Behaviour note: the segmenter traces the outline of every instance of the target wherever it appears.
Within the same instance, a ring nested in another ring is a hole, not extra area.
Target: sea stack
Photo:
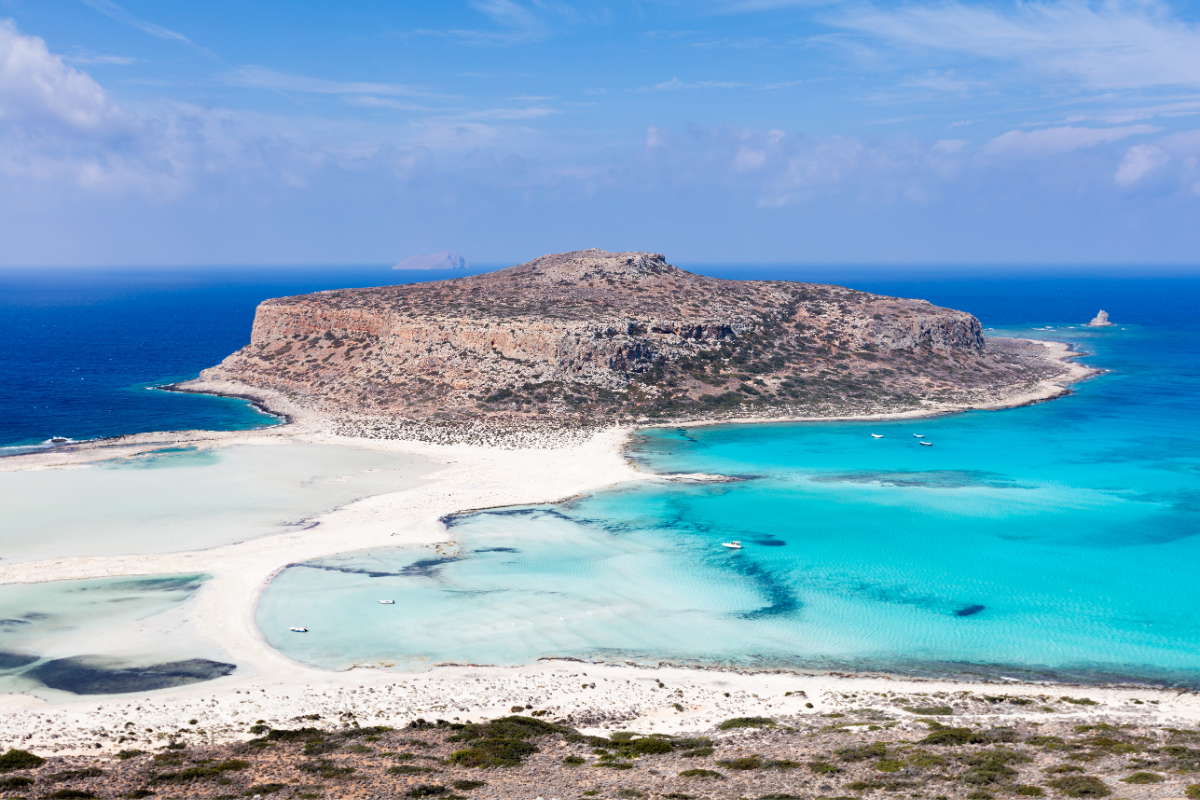
[[[1102,327],[1115,325],[1109,319],[1108,313],[1103,310],[1099,310],[1098,314],[1090,321],[1085,325],[1092,327]]]

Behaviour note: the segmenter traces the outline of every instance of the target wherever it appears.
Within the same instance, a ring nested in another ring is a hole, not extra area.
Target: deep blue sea
[[[615,487],[559,505],[500,509],[452,519],[460,553],[442,557],[420,548],[351,553],[285,569],[263,593],[256,617],[267,640],[293,659],[334,669],[365,662],[411,667],[448,661],[518,665],[549,655],[799,668],[883,669],[906,673],[1133,680],[1200,686],[1200,608],[1195,591],[1200,539],[1200,278],[966,275],[708,266],[696,270],[724,277],[791,278],[839,282],[865,290],[925,299],[975,313],[993,335],[1012,334],[1070,341],[1104,373],[1057,401],[998,412],[974,412],[918,421],[722,426],[649,430],[637,437],[632,454],[647,470],[724,473],[744,480],[718,485],[651,484]],[[150,391],[147,387],[192,376],[246,343],[255,303],[267,297],[317,289],[390,283],[397,275],[383,270],[271,270],[0,273],[0,301],[5,347],[0,353],[0,444],[33,444],[54,435],[82,438],[168,428],[242,428],[270,422],[243,403]],[[1078,327],[1103,307],[1118,325],[1101,331]],[[310,627],[304,638],[286,633],[296,623]],[[738,552],[720,547],[734,538],[746,545]]]
[[[153,387],[196,377],[200,370],[213,365],[248,342],[255,309],[263,299],[328,289],[374,286],[451,277],[464,272],[406,273],[378,267],[262,267],[256,268],[0,269],[0,447],[38,444],[55,435],[79,440],[141,432],[190,429],[239,430],[277,422],[240,400],[156,391]]]

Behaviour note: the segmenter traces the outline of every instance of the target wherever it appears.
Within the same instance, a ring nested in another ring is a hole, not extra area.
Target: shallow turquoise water
[[[432,467],[425,459],[409,455],[318,444],[291,443],[278,445],[235,445],[212,449],[169,447],[141,456],[66,469],[0,472],[0,554],[9,563],[59,557],[158,553],[205,549],[312,526],[311,518],[367,496],[396,491],[415,485]]]
[[[1194,430],[1200,383],[1194,326],[1179,323],[1103,330],[1066,329],[1013,332],[1072,341],[1090,353],[1087,362],[1111,371],[1058,401],[1000,412],[975,412],[920,421],[733,426],[648,431],[639,438],[633,454],[648,468],[664,472],[710,472],[744,477],[742,482],[704,486],[674,484],[619,487],[562,505],[478,513],[452,521],[462,552],[448,559],[414,549],[352,554],[288,568],[265,590],[257,616],[272,645],[300,661],[335,669],[355,663],[393,663],[406,667],[446,661],[513,664],[554,656],[941,673],[1145,680],[1200,685],[1200,630],[1195,575],[1200,559],[1200,434]],[[733,553],[719,544],[741,539],[746,548]],[[288,626],[304,623],[310,634],[288,634]],[[914,433],[924,434],[934,447],[920,447]]]
[[[160,688],[209,679],[233,671],[235,666],[212,658],[222,656],[219,648],[195,635],[181,617],[181,606],[192,598],[210,576],[203,574],[177,574],[1,585],[0,589],[0,692],[29,692],[48,699],[69,699],[79,694],[107,694]]]

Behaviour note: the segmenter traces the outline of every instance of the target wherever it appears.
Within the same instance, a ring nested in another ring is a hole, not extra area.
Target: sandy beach
[[[129,458],[170,445],[216,448],[249,444],[284,447],[304,443],[385,451],[427,460],[434,467],[407,489],[362,499],[318,517],[304,529],[199,551],[58,559],[0,566],[0,584],[200,572],[213,576],[175,619],[188,636],[217,645],[238,670],[217,680],[143,694],[85,698],[53,703],[29,694],[0,696],[5,741],[30,749],[61,753],[105,751],[182,736],[216,742],[248,738],[247,727],[260,719],[276,725],[317,713],[324,724],[342,724],[348,719],[398,727],[417,717],[478,720],[505,714],[518,705],[542,709],[583,729],[637,728],[665,732],[701,730],[733,715],[783,716],[834,711],[848,693],[980,691],[979,685],[899,680],[884,676],[753,674],[715,670],[549,661],[517,668],[444,666],[411,675],[364,667],[334,673],[300,665],[268,647],[254,622],[257,597],[274,575],[291,563],[344,552],[386,546],[453,547],[442,518],[454,513],[508,505],[550,503],[624,482],[672,479],[640,472],[622,454],[633,428],[617,427],[595,432],[579,444],[572,435],[523,448],[338,437],[322,431],[321,422],[274,397],[258,398],[293,418],[287,425],[243,433],[144,434],[9,458],[0,463],[2,470],[65,469],[102,459]],[[1066,711],[1089,717],[1154,716],[1157,721],[1200,719],[1200,703],[1195,695],[1139,688],[1088,690],[1100,706]],[[1069,380],[1039,386],[1026,395],[996,401],[999,406],[1022,405],[1058,396],[1095,371],[1073,363]],[[1046,693],[1046,686],[1005,684],[1007,693]],[[962,407],[930,405],[920,416],[966,410]],[[680,697],[659,690],[659,680],[684,688]],[[1067,348],[1049,345],[1064,362],[1075,357]],[[1154,706],[1130,704],[1134,697],[1156,699]]]

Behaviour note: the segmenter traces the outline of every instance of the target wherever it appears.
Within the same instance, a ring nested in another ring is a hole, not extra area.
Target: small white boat
[[[930,442],[924,441],[919,441],[919,445],[924,446],[932,446],[934,445]]]
[[[395,603],[395,601],[393,600],[379,600],[380,605],[381,604],[390,605]]]
[[[925,435],[921,434],[917,434],[913,433],[914,438],[923,439]]]
[[[290,631],[300,633],[308,633],[308,627],[297,626],[290,627]]]
[[[740,541],[733,541],[729,542],[723,542],[722,545],[723,547],[731,549],[742,549],[743,547]]]
[[[871,434],[871,437],[875,439],[880,439],[885,437],[883,435],[875,434]]]

